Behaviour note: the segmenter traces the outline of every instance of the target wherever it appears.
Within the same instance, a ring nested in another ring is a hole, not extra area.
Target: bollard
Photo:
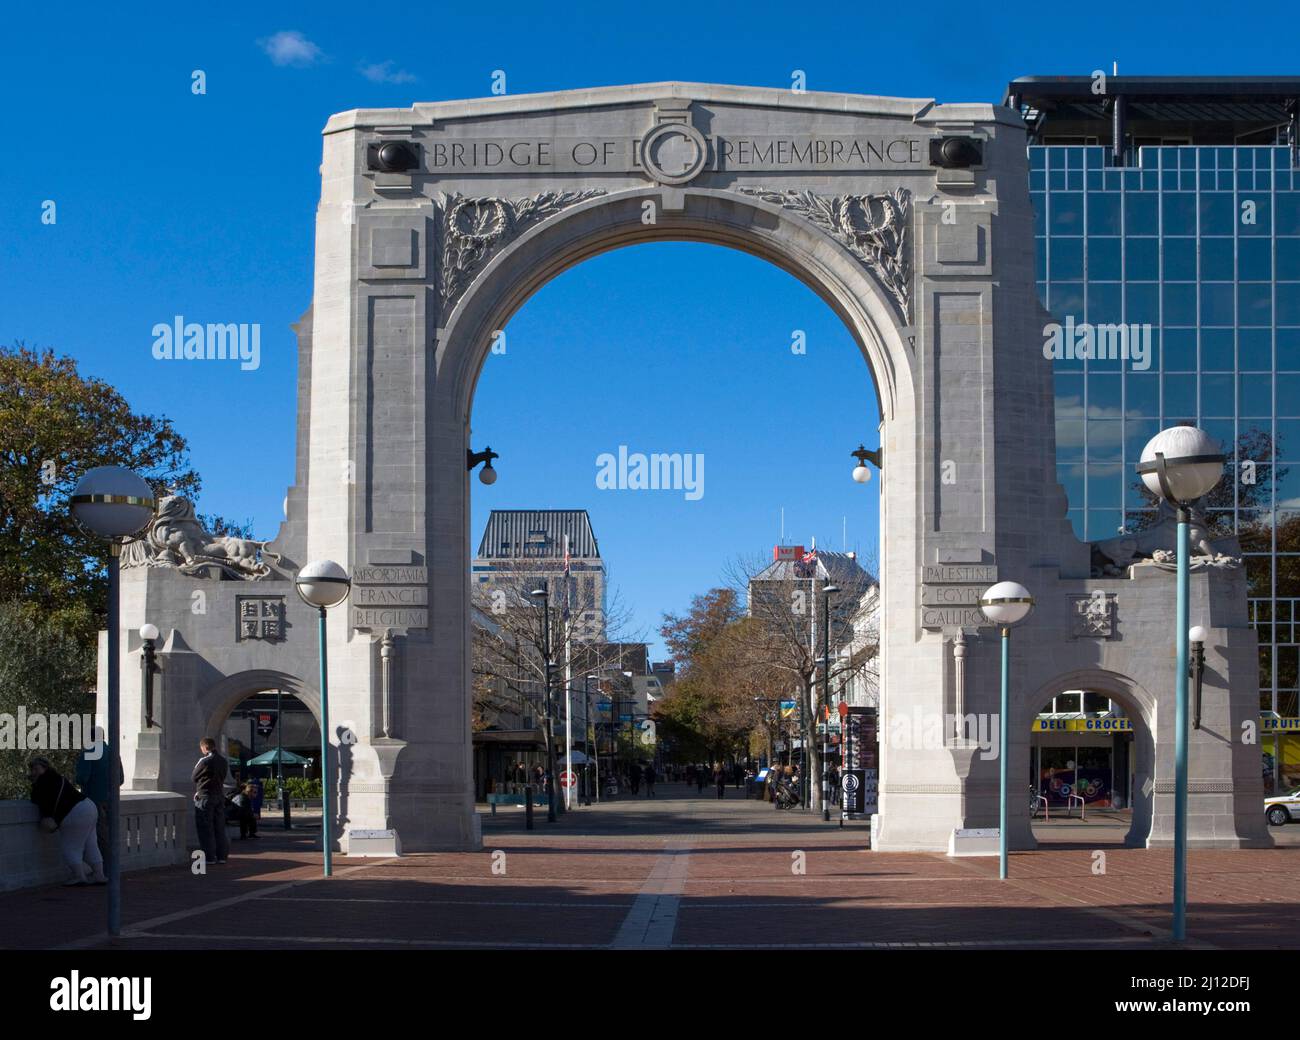
[[[532,793],[532,787],[528,785],[525,789],[525,822],[526,830],[530,831],[534,829],[534,813]]]

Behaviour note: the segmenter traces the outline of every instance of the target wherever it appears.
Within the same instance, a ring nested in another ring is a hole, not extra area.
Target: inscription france
[[[427,568],[422,566],[359,566],[355,568],[351,610],[353,627],[360,629],[398,629],[425,628],[428,624],[428,597]]]

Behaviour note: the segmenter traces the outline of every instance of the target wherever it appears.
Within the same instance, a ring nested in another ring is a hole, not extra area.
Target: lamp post
[[[1009,747],[1009,659],[1010,627],[1028,616],[1033,606],[1033,598],[1025,587],[1015,582],[1005,581],[991,586],[980,599],[980,607],[985,616],[1001,628],[1000,750],[1000,774],[999,781],[1000,799],[999,822],[999,878],[1006,879],[1008,875],[1008,832],[1007,823]]]
[[[1208,637],[1208,632],[1202,625],[1192,626],[1188,634],[1191,652],[1191,678],[1194,689],[1194,698],[1193,729],[1199,729],[1201,721],[1201,706],[1204,665],[1204,645]]]
[[[832,581],[822,587],[823,605],[822,705],[829,711],[830,636],[829,629],[829,610],[830,596],[841,591]],[[823,734],[821,759],[820,763],[823,810],[823,820],[828,823],[830,819],[829,806],[829,786],[827,764],[827,749],[829,734],[829,715],[827,714],[823,724],[826,728]]]
[[[543,609],[543,648],[544,666],[547,766],[547,820],[552,823],[556,821],[555,774],[555,758],[554,753],[551,676],[552,671],[549,618],[549,590],[546,582],[542,581],[537,588],[529,591],[529,596],[541,600]]]
[[[82,476],[71,494],[70,507],[76,521],[83,529],[110,542],[108,569],[108,675],[106,736],[110,758],[108,794],[109,834],[107,872],[109,882],[107,920],[109,936],[120,934],[121,867],[120,775],[116,767],[120,736],[120,621],[119,558],[121,545],[135,537],[152,519],[156,503],[152,487],[140,476],[124,467],[94,467]]]
[[[146,728],[153,728],[156,724],[153,718],[153,678],[159,669],[156,660],[156,641],[160,634],[158,628],[149,622],[139,627],[138,631],[142,641],[141,665],[145,696]]]
[[[1189,608],[1190,504],[1207,494],[1221,481],[1225,459],[1216,442],[1208,433],[1190,425],[1167,428],[1148,441],[1136,469],[1147,489],[1175,509],[1177,522],[1176,659],[1174,890],[1173,903],[1173,938],[1177,943],[1186,940],[1186,862],[1188,791]]]
[[[330,560],[312,561],[300,569],[295,582],[296,590],[305,603],[318,609],[318,634],[320,687],[323,877],[332,876],[331,801],[330,797],[331,779],[329,772],[329,729],[326,619],[327,609],[346,600],[350,590],[350,578],[342,566]]]
[[[276,722],[277,744],[276,756],[277,790],[280,799],[283,817],[283,829],[287,831],[292,828],[290,803],[285,786],[285,780],[283,772],[283,743],[284,721],[282,705],[282,690],[277,687],[276,696]]]
[[[599,676],[587,673],[584,677],[584,686],[586,717],[588,739],[585,744],[592,755],[593,767],[593,782],[595,789],[595,801],[598,805],[600,799],[600,784],[598,738],[596,726],[592,719],[590,681],[596,679],[599,683]],[[591,800],[589,795],[588,804]]]

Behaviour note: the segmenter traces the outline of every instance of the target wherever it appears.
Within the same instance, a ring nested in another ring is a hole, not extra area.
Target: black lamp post
[[[277,744],[276,758],[277,774],[277,787],[282,809],[284,830],[290,830],[292,826],[290,801],[285,786],[285,780],[283,772],[283,729],[282,690],[277,687],[276,696],[276,722]]]
[[[555,762],[553,736],[552,692],[551,685],[552,668],[549,623],[549,593],[547,583],[543,580],[538,587],[529,592],[530,596],[541,600],[543,609],[543,641],[546,739],[547,759],[547,822],[555,822],[557,810],[555,794]]]
[[[156,641],[159,636],[159,630],[151,622],[140,626],[139,633],[142,639],[142,650],[141,665],[145,696],[146,728],[153,728],[156,724],[153,715],[154,676],[159,670],[156,660]]]
[[[822,704],[829,710],[830,629],[829,624],[829,611],[830,595],[840,592],[840,588],[829,581],[822,589],[823,595],[823,635]],[[829,715],[826,713],[825,728],[823,735],[821,760],[820,764],[822,784],[823,820],[829,823],[829,789],[828,772],[826,765],[829,730]]]

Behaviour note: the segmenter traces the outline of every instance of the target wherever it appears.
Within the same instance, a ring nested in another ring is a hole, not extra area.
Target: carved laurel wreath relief
[[[742,187],[739,192],[788,209],[815,224],[841,243],[883,283],[906,320],[910,320],[911,277],[908,236],[911,192],[902,187],[888,194],[823,196],[806,190],[776,190]],[[453,306],[481,269],[506,243],[529,227],[573,205],[606,193],[600,188],[576,191],[549,191],[518,199],[440,195],[442,241],[439,289],[444,308]]]
[[[599,188],[577,191],[550,191],[519,199],[489,197],[441,196],[439,205],[442,215],[442,245],[439,287],[444,306],[450,307],[463,293],[482,266],[510,240],[529,227],[569,206],[606,193]]]
[[[890,293],[905,318],[910,321],[910,293],[911,277],[908,232],[912,193],[901,187],[889,194],[821,196],[806,190],[777,190],[743,187],[737,191],[794,211],[829,233],[874,273]]]

